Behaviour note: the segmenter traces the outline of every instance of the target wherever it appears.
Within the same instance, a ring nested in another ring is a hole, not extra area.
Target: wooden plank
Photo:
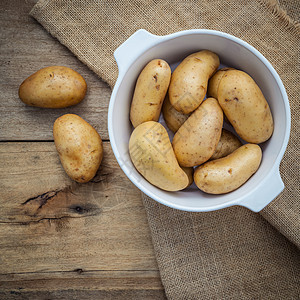
[[[35,143],[15,143],[0,143],[0,258],[1,264],[0,273],[40,272],[59,271],[72,271],[76,269],[89,270],[157,270],[156,262],[145,212],[141,199],[140,191],[129,181],[118,166],[108,142],[104,143],[104,159],[99,171],[91,183],[83,184],[78,184],[71,181],[63,170],[53,142]]]
[[[38,0],[4,1],[0,7],[0,88],[1,92],[0,113],[0,211],[0,299],[166,299],[160,278],[155,258],[145,212],[141,200],[140,192],[133,186],[120,169],[113,155],[109,143],[104,143],[104,159],[100,169],[93,181],[87,184],[78,184],[71,181],[62,169],[53,142],[40,142],[53,140],[52,127],[56,118],[66,113],[75,113],[82,117],[96,128],[104,140],[108,140],[107,123],[108,104],[111,92],[110,88],[83,64],[66,48],[45,31],[41,25],[27,14]],[[78,71],[87,80],[88,92],[83,102],[76,106],[64,109],[40,109],[26,106],[18,99],[18,88],[22,81],[34,72],[49,65],[65,65]],[[4,141],[41,141],[37,142],[8,143]]]
[[[156,300],[167,299],[164,294],[163,290],[110,290],[112,289],[104,290],[85,290],[69,289],[56,292],[50,291],[18,291],[0,292],[1,299],[9,300],[12,299],[48,300],[51,299],[68,300],[72,299],[77,300],[82,300],[86,299],[91,300],[103,300],[107,299],[112,300],[137,299],[148,300]]]
[[[0,297],[4,299],[24,298],[28,297],[31,299],[47,299],[51,298],[68,299],[126,299],[166,299],[163,288],[159,278],[159,273],[155,271],[83,271],[79,269],[69,272],[35,273],[0,275]]]
[[[0,7],[0,25],[2,29],[0,33],[0,88],[1,92],[0,111],[0,140],[14,141],[15,140],[53,140],[52,133],[53,124],[56,118],[66,113],[74,113],[79,115],[94,126],[104,140],[108,140],[107,123],[107,117],[108,107],[111,91],[107,84],[100,79],[73,55],[67,48],[62,45],[55,39],[37,22],[31,17],[28,14],[36,1],[4,1]],[[72,68],[80,73],[86,80],[88,87],[87,95],[81,103],[75,106],[63,109],[47,109],[35,108],[27,106],[18,98],[18,89],[23,80],[33,73],[40,69],[50,65],[63,65]]]

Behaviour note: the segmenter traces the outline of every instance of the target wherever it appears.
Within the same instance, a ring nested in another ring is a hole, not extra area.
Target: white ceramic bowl
[[[221,32],[209,30],[190,30],[178,32],[167,36],[156,36],[142,29],[135,33],[118,48],[114,54],[119,70],[119,75],[111,96],[108,117],[108,127],[111,145],[116,158],[121,168],[131,181],[143,192],[155,200],[170,207],[181,210],[198,212],[215,210],[235,205],[245,206],[255,212],[259,211],[269,203],[283,190],[284,186],[279,173],[279,166],[288,142],[290,130],[290,111],[289,104],[285,89],[278,75],[267,59],[249,44],[231,35]],[[188,55],[203,49],[207,49],[219,54],[221,63],[247,72],[254,79],[261,89],[270,106],[274,120],[274,132],[271,138],[261,145],[263,152],[262,162],[258,170],[243,186],[232,192],[221,195],[211,195],[203,193],[194,185],[184,191],[176,192],[166,192],[152,185],[138,173],[131,162],[128,150],[129,139],[133,129],[129,119],[130,106],[137,77],[145,65],[152,59],[159,58],[166,60],[172,67]]]

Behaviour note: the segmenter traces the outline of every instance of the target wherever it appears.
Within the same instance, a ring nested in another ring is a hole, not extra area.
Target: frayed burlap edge
[[[263,6],[270,10],[271,12],[275,17],[277,19],[281,22],[282,22],[283,26],[287,28],[293,32],[300,34],[300,23],[290,17],[287,13],[280,5],[277,0],[258,0],[259,3]]]

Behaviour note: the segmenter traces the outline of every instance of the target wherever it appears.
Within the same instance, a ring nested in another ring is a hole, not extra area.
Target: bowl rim
[[[286,127],[284,138],[282,142],[281,148],[277,156],[274,164],[267,176],[262,179],[261,183],[267,180],[271,176],[277,172],[279,176],[279,165],[282,159],[288,143],[290,135],[291,119],[290,107],[286,91],[281,79],[276,71],[269,61],[256,49],[248,43],[239,38],[227,33],[215,30],[205,29],[193,29],[180,31],[166,35],[160,36],[152,34],[142,28],[128,38],[121,46],[133,36],[139,32],[143,32],[156,38],[156,42],[151,44],[136,55],[135,59],[141,56],[145,52],[161,43],[186,35],[213,35],[226,38],[242,46],[252,53],[267,67],[277,84],[282,95],[285,109]],[[113,131],[113,110],[117,93],[121,83],[132,64],[130,64],[120,74],[120,67],[118,63],[119,74],[111,95],[108,112],[108,129],[111,146],[116,159],[121,169],[132,183],[141,191],[154,200],[162,204],[175,209],[192,212],[205,212],[217,210],[236,205],[245,205],[240,204],[250,195],[248,193],[237,199],[223,203],[200,208],[171,203],[156,195],[134,179],[127,167],[120,160],[121,156],[117,147]],[[255,187],[252,191],[256,190],[261,187],[261,184]],[[117,49],[113,52],[116,53]],[[139,174],[142,178],[144,177]]]

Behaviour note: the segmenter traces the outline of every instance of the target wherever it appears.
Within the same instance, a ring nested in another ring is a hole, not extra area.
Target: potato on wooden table
[[[75,71],[67,67],[61,66],[51,66],[42,69],[33,74],[23,81],[19,88],[19,97],[27,105],[45,108],[62,108],[75,105],[82,101],[86,94],[87,86],[83,77]]]
[[[101,138],[97,131],[87,122],[77,115],[71,114],[67,114],[58,118],[55,122],[53,128],[53,133],[55,145],[59,155],[63,167],[70,178],[80,183],[84,183],[90,181],[95,175],[101,163],[103,156],[103,147]]]

